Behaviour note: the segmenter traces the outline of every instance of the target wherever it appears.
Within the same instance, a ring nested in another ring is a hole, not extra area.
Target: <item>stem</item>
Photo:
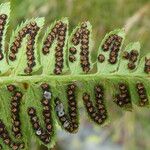
[[[27,82],[28,83],[44,82],[49,81],[53,82],[68,81],[81,81],[81,83],[84,79],[84,81],[88,81],[89,79],[89,81],[94,79],[95,80],[99,79],[101,80],[105,80],[109,79],[107,80],[114,78],[112,79],[118,78],[131,79],[135,80],[135,78],[144,78],[145,80],[149,80],[149,76],[141,75],[131,75],[133,74],[129,75],[130,74],[126,75],[122,75],[114,74],[110,75],[106,74],[108,75],[102,74],[104,75],[93,74],[90,74],[86,75],[66,75],[56,76],[50,75],[52,76],[42,75],[26,76],[14,76],[0,77],[0,84],[18,82],[23,83]]]

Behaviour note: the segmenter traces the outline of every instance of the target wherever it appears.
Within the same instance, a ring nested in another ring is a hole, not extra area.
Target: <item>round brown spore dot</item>
[[[9,59],[12,61],[15,61],[16,59],[16,55],[14,53],[10,53],[9,55]]]
[[[83,49],[80,53],[81,56],[85,56],[88,61],[88,59],[89,51],[86,50],[88,49]]]
[[[28,61],[27,63],[28,67],[32,68],[33,67],[35,66],[35,62],[33,61]]]
[[[126,91],[126,87],[127,88],[125,84],[123,83],[119,83],[119,87],[120,91]]]
[[[81,42],[82,45],[87,44],[89,44],[89,40],[85,38],[83,38]],[[88,30],[87,29],[87,31],[88,31]]]
[[[59,69],[61,68],[56,66],[54,70],[54,74],[58,75],[61,74],[62,70],[63,69]]]
[[[15,39],[15,42],[14,40],[13,45],[17,48],[19,48],[21,45],[20,41],[19,41]]]
[[[83,94],[83,99],[85,102],[89,100],[90,100],[90,95],[86,93]]]
[[[76,86],[77,85],[73,83],[69,85],[69,88],[73,90],[75,90]]]
[[[61,57],[62,59],[63,55],[62,51],[58,50],[56,50],[55,57]]]
[[[30,67],[26,67],[24,70],[24,71],[26,74],[30,74],[32,72],[32,68]]]
[[[146,58],[145,56],[145,62],[144,71],[145,73],[149,73],[150,71],[150,58]]]
[[[78,29],[74,34],[73,36],[77,39],[79,39],[81,36],[79,32],[78,33]]]
[[[132,70],[136,68],[136,64],[135,66],[134,62],[130,62],[128,63],[128,67],[131,71]]]
[[[42,52],[45,56],[46,55],[49,53],[49,49],[48,46],[43,46]]]
[[[109,55],[109,57],[117,57],[118,55],[118,53],[114,50],[112,50]]]
[[[0,59],[1,61],[4,57],[2,52],[0,52]]]
[[[55,67],[62,68],[63,67],[63,63],[59,62],[58,61],[55,65]]]
[[[75,47],[71,47],[70,46],[69,51],[71,54],[76,54],[77,53],[77,49]]]
[[[19,146],[20,149],[24,149],[25,148],[25,144],[24,143],[20,143]]]
[[[61,27],[62,27],[63,23],[62,21],[57,21],[55,25],[55,28],[58,29]]]
[[[138,56],[139,54],[137,50],[131,50],[131,52],[130,52],[132,56]]]
[[[56,58],[56,63],[59,62],[63,62],[63,57],[60,56]]]
[[[73,55],[69,55],[69,61],[72,62],[76,61],[76,57]]]
[[[5,14],[1,14],[0,17],[0,19],[6,20],[7,19],[7,15]]]
[[[80,49],[81,47],[81,50],[87,50],[87,52],[89,48],[88,44],[83,44],[85,45],[81,45]]]
[[[117,62],[117,58],[116,57],[112,57],[108,59],[109,63],[114,64]]]
[[[53,31],[56,35],[58,32],[58,31],[56,27],[53,27],[52,29],[52,33]]]
[[[50,134],[46,132],[42,132],[41,136],[40,134],[40,139],[41,139],[43,143],[48,144],[50,141]]]
[[[86,74],[87,73],[90,71],[90,67],[89,66],[85,66],[84,68],[83,66],[83,70]]]
[[[18,53],[18,48],[16,46],[12,45],[11,48],[10,48],[12,53],[14,54]]]
[[[18,91],[17,92],[16,90],[15,95],[18,99],[21,99],[23,95],[22,96],[22,92]]]
[[[31,108],[28,108],[28,115],[33,116],[37,113],[36,112],[34,108],[33,107],[29,107]]]
[[[0,30],[4,30],[4,26],[2,25],[0,25]]]
[[[30,61],[34,61],[35,58],[33,54],[31,55],[27,55],[27,60]]]
[[[7,145],[10,145],[11,142],[10,137],[9,139],[8,137],[4,139],[4,143]]]
[[[19,131],[20,130],[19,127],[17,127],[13,125],[12,130],[14,133],[16,137],[16,135]]]
[[[41,86],[42,90],[45,91],[49,91],[50,87],[49,84],[45,83],[42,83]]]
[[[87,28],[87,24],[88,23],[84,22],[81,24],[81,28],[84,28],[82,29]]]
[[[98,60],[100,63],[104,62],[105,58],[106,57],[102,54],[99,54],[98,59]]]
[[[12,92],[16,90],[16,86],[11,84],[7,86],[8,91]]]
[[[12,149],[14,150],[18,150],[19,148],[19,144],[17,143],[13,143],[11,146]]]
[[[27,57],[28,56],[34,55],[34,51],[31,50],[27,50],[26,53]]]

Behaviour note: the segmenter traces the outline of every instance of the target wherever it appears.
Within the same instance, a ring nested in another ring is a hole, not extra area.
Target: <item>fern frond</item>
[[[43,26],[44,22],[44,18],[38,18],[34,19],[28,20],[24,23],[23,23],[18,27],[17,28],[11,37],[10,42],[8,55],[9,65],[10,65],[12,69],[12,73],[11,74],[19,75],[32,74],[37,73],[41,67],[40,65],[39,58],[39,52],[37,48],[37,44],[38,36],[40,31]]]
[[[3,3],[5,4],[1,4],[0,7],[0,74],[6,74],[8,72],[9,68],[6,57],[5,42],[7,30],[8,25],[9,21],[10,13],[10,3]]]
[[[0,110],[0,146],[4,149],[29,149],[31,138],[34,138],[39,144],[43,144],[50,148],[54,146],[56,139],[56,132],[58,124],[66,131],[73,134],[77,132],[80,124],[79,119],[80,115],[79,106],[83,106],[90,120],[99,126],[103,126],[114,119],[114,114],[124,110],[131,111],[135,106],[142,107],[150,107],[150,86],[149,82],[150,64],[150,53],[141,58],[140,53],[140,46],[139,42],[130,43],[123,49],[122,49],[125,38],[125,33],[124,29],[118,29],[106,34],[100,45],[99,49],[97,53],[97,57],[94,62],[91,59],[93,42],[92,39],[92,26],[88,21],[81,23],[69,34],[69,25],[68,18],[63,18],[53,23],[48,27],[42,40],[38,42],[38,37],[44,24],[44,18],[31,19],[24,22],[13,31],[11,36],[7,56],[4,48],[6,31],[9,19],[10,7],[10,3],[0,5],[0,32],[3,31],[0,35],[0,60]],[[4,16],[8,16],[4,25],[1,25]],[[96,71],[94,67],[95,63],[98,66]],[[113,113],[111,111],[115,109]]]

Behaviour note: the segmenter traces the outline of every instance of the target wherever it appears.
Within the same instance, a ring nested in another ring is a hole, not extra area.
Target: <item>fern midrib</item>
[[[123,78],[125,80],[136,80],[138,78],[143,78],[145,80],[149,80],[150,78],[150,76],[143,75],[137,74],[126,74],[122,75],[118,74],[110,74],[112,75],[104,74],[101,75],[97,74],[90,74],[86,75],[57,75],[59,76],[53,75],[40,75],[24,76],[1,76],[0,79],[0,84],[6,83],[21,82],[33,83],[38,82],[49,81],[53,82],[57,81],[61,82],[66,81],[81,81],[79,82],[85,81],[96,80],[100,79],[98,80],[100,81],[104,79],[107,80],[114,78],[112,79],[118,78],[116,79]]]

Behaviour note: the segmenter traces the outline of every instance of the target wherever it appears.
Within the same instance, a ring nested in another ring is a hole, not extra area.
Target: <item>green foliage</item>
[[[86,109],[89,118],[98,125],[102,125],[106,124],[113,119],[113,114],[110,113],[112,107],[122,110],[132,110],[135,104],[140,107],[148,107],[150,94],[149,90],[149,77],[150,67],[148,54],[140,59],[140,45],[138,42],[127,45],[125,49],[121,51],[125,37],[125,33],[124,29],[115,30],[106,35],[102,41],[94,61],[91,60],[93,43],[92,38],[92,28],[89,22],[84,22],[80,24],[69,35],[68,23],[68,19],[66,18],[54,22],[47,30],[43,39],[43,40],[38,41],[39,32],[32,33],[33,29],[31,29],[33,24],[33,28],[38,27],[40,32],[44,23],[44,18],[37,18],[26,21],[19,26],[17,28],[13,33],[10,40],[10,44],[7,55],[4,51],[4,39],[2,45],[2,50],[4,57],[0,63],[2,67],[0,82],[1,86],[1,94],[0,98],[1,108],[1,119],[5,126],[13,142],[10,145],[6,143],[2,134],[0,142],[4,149],[15,149],[14,145],[20,146],[24,141],[27,150],[30,145],[31,137],[35,138],[39,144],[43,144],[50,148],[54,145],[56,138],[55,136],[57,127],[57,122],[67,131],[70,133],[75,133],[74,124],[78,130],[79,122],[78,105],[81,104],[80,99],[85,101],[83,105]],[[17,139],[12,135],[12,122],[11,122],[13,110],[11,101],[15,97],[16,91],[12,94],[10,92],[7,87],[11,84],[16,86],[17,90],[23,94],[19,103],[19,118],[21,122],[21,129],[22,137]],[[63,34],[65,38],[61,47],[61,58],[63,58],[60,72],[56,74],[55,70],[57,65],[56,47],[60,44],[59,37],[59,30],[58,34],[48,49],[49,51],[45,53],[41,50],[47,45],[44,42],[48,36],[53,34],[53,30],[56,24],[61,22],[66,28]],[[31,56],[34,56],[35,65],[31,67],[33,69],[29,72],[25,72],[25,68],[29,62],[25,52],[33,50]],[[56,110],[57,106],[57,99],[58,97],[64,108],[65,118],[70,127],[67,126]],[[18,46],[17,51],[12,54],[17,55],[15,59],[10,59],[10,55],[13,51],[11,45],[15,43],[15,39],[19,35],[21,46]],[[46,134],[48,142],[42,140],[41,133],[37,132],[38,130],[33,129],[33,123],[36,118],[39,122],[39,129]],[[72,42],[72,38],[73,38],[77,29],[83,29],[81,37],[76,39],[82,40],[77,45]],[[70,62],[69,57],[69,49],[74,46],[77,50],[75,62]],[[44,115],[50,113],[51,117],[50,122],[52,129],[49,133],[46,124],[44,121]],[[47,99],[51,102],[47,107],[43,106],[44,94],[46,91],[53,95]],[[1,5],[0,10],[1,14],[6,13],[9,17],[9,3]],[[30,115],[28,110],[32,108],[36,110],[36,114],[34,117]],[[40,85],[44,82],[50,86],[50,90]],[[74,86],[68,91],[68,86],[73,84],[77,89],[77,91],[73,92]],[[73,122],[72,116],[72,112],[74,113],[76,122]],[[20,30],[25,32],[22,39]],[[78,104],[71,104],[70,104],[71,99]],[[6,31],[5,27],[3,37],[5,40]],[[125,51],[129,56],[125,58]],[[83,63],[81,55],[85,58]],[[7,17],[6,27],[9,20]],[[100,54],[104,59],[99,58]],[[84,44],[83,39],[87,40]],[[84,49],[87,53],[83,54]],[[92,3],[86,3],[86,5],[91,4]],[[105,51],[103,47],[107,47]],[[93,68],[97,65],[97,69]],[[75,110],[71,111],[75,106]],[[112,51],[116,53],[112,54],[111,55]],[[90,69],[86,70],[88,66]],[[82,47],[86,45],[86,48]],[[4,12],[3,10],[8,10]],[[34,47],[29,47],[34,45]]]

